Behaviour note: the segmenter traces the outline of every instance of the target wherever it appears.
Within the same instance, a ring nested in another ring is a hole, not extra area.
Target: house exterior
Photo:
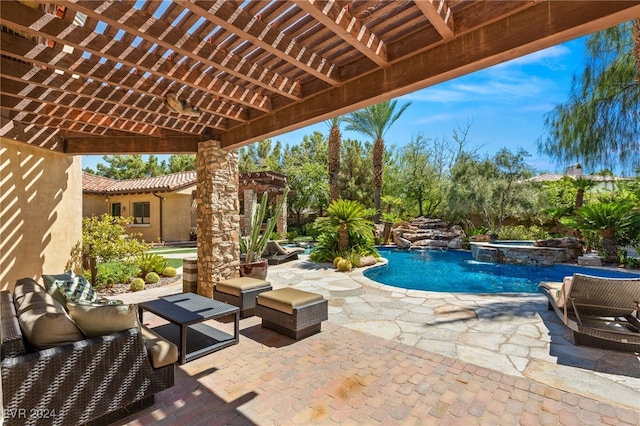
[[[577,164],[566,166],[565,174],[543,174],[530,178],[529,181],[534,182],[555,182],[567,177],[574,179],[580,179],[580,178],[594,182],[594,186],[591,190],[595,192],[600,191],[610,191],[615,190],[616,186],[619,182],[633,180],[630,178],[601,175],[584,175],[581,166]]]
[[[113,216],[134,217],[129,229],[130,232],[140,234],[140,238],[147,242],[181,242],[195,239],[196,227],[196,189],[197,183],[195,171],[186,171],[156,177],[121,180],[115,180],[83,172],[82,183],[83,198],[82,209],[82,217],[98,216],[107,213]],[[286,175],[274,172],[255,172],[239,174],[240,225],[245,235],[250,229],[250,215],[243,215],[245,209],[253,209],[262,193],[266,192],[278,199],[287,182]],[[277,232],[282,235],[286,234],[286,214],[280,217],[277,223]]]
[[[83,190],[83,199],[82,216],[87,217],[108,213],[114,216],[133,217],[133,222],[130,226],[130,232],[141,234],[141,239],[147,242],[188,241],[196,226],[195,194],[196,186],[196,171],[188,171],[148,178],[117,180],[102,177],[83,172],[82,186]]]

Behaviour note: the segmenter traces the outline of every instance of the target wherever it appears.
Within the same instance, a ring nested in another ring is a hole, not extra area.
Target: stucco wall
[[[63,272],[71,256],[72,247],[81,241],[82,195],[82,187],[81,158],[53,152],[6,139],[0,137],[0,288],[5,289],[12,289],[17,279],[27,277],[40,281],[43,274],[58,273]]]
[[[85,194],[83,197],[83,208],[82,213],[83,217],[100,216],[105,213],[109,213],[109,203],[105,202],[105,198],[103,195]]]
[[[189,235],[191,228],[196,226],[195,221],[195,210],[191,210],[194,201],[191,195],[191,191],[176,191],[178,192],[164,193],[160,194],[166,199],[163,202],[163,241],[188,241],[191,235]],[[195,185],[189,188],[195,189]]]

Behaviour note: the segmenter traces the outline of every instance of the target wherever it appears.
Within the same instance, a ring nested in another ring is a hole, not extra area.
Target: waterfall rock
[[[443,249],[450,248],[457,249],[462,247],[462,237],[466,235],[461,227],[439,219],[435,219],[420,217],[408,222],[402,222],[394,227],[392,231],[393,242],[400,248],[434,248]]]

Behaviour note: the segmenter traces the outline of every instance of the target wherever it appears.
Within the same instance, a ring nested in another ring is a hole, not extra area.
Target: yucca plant
[[[638,209],[634,209],[634,205],[627,201],[619,201],[615,202],[599,202],[583,206],[577,212],[577,227],[587,230],[596,230],[602,235],[602,245],[605,256],[605,261],[613,263],[617,260],[618,250],[618,246],[616,236],[616,231],[624,230],[632,226],[636,226],[640,221],[640,213]]]
[[[251,231],[248,236],[240,238],[240,251],[246,255],[245,260],[246,263],[253,263],[259,261],[265,249],[270,236],[274,229],[279,215],[280,215],[289,190],[286,186],[283,192],[281,201],[275,209],[274,216],[267,219],[265,231],[261,233],[261,226],[266,216],[268,201],[268,195],[266,191],[263,195],[261,201],[257,208],[252,212],[251,223]]]

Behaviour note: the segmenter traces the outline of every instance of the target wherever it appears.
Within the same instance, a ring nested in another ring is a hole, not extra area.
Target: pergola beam
[[[162,154],[196,153],[198,144],[203,139],[198,136],[175,136],[147,137],[142,136],[138,137],[133,136],[129,137],[124,136],[116,137],[70,137],[66,138],[64,152],[75,155],[84,155],[111,154],[115,152],[126,154],[143,154],[147,153]]]

